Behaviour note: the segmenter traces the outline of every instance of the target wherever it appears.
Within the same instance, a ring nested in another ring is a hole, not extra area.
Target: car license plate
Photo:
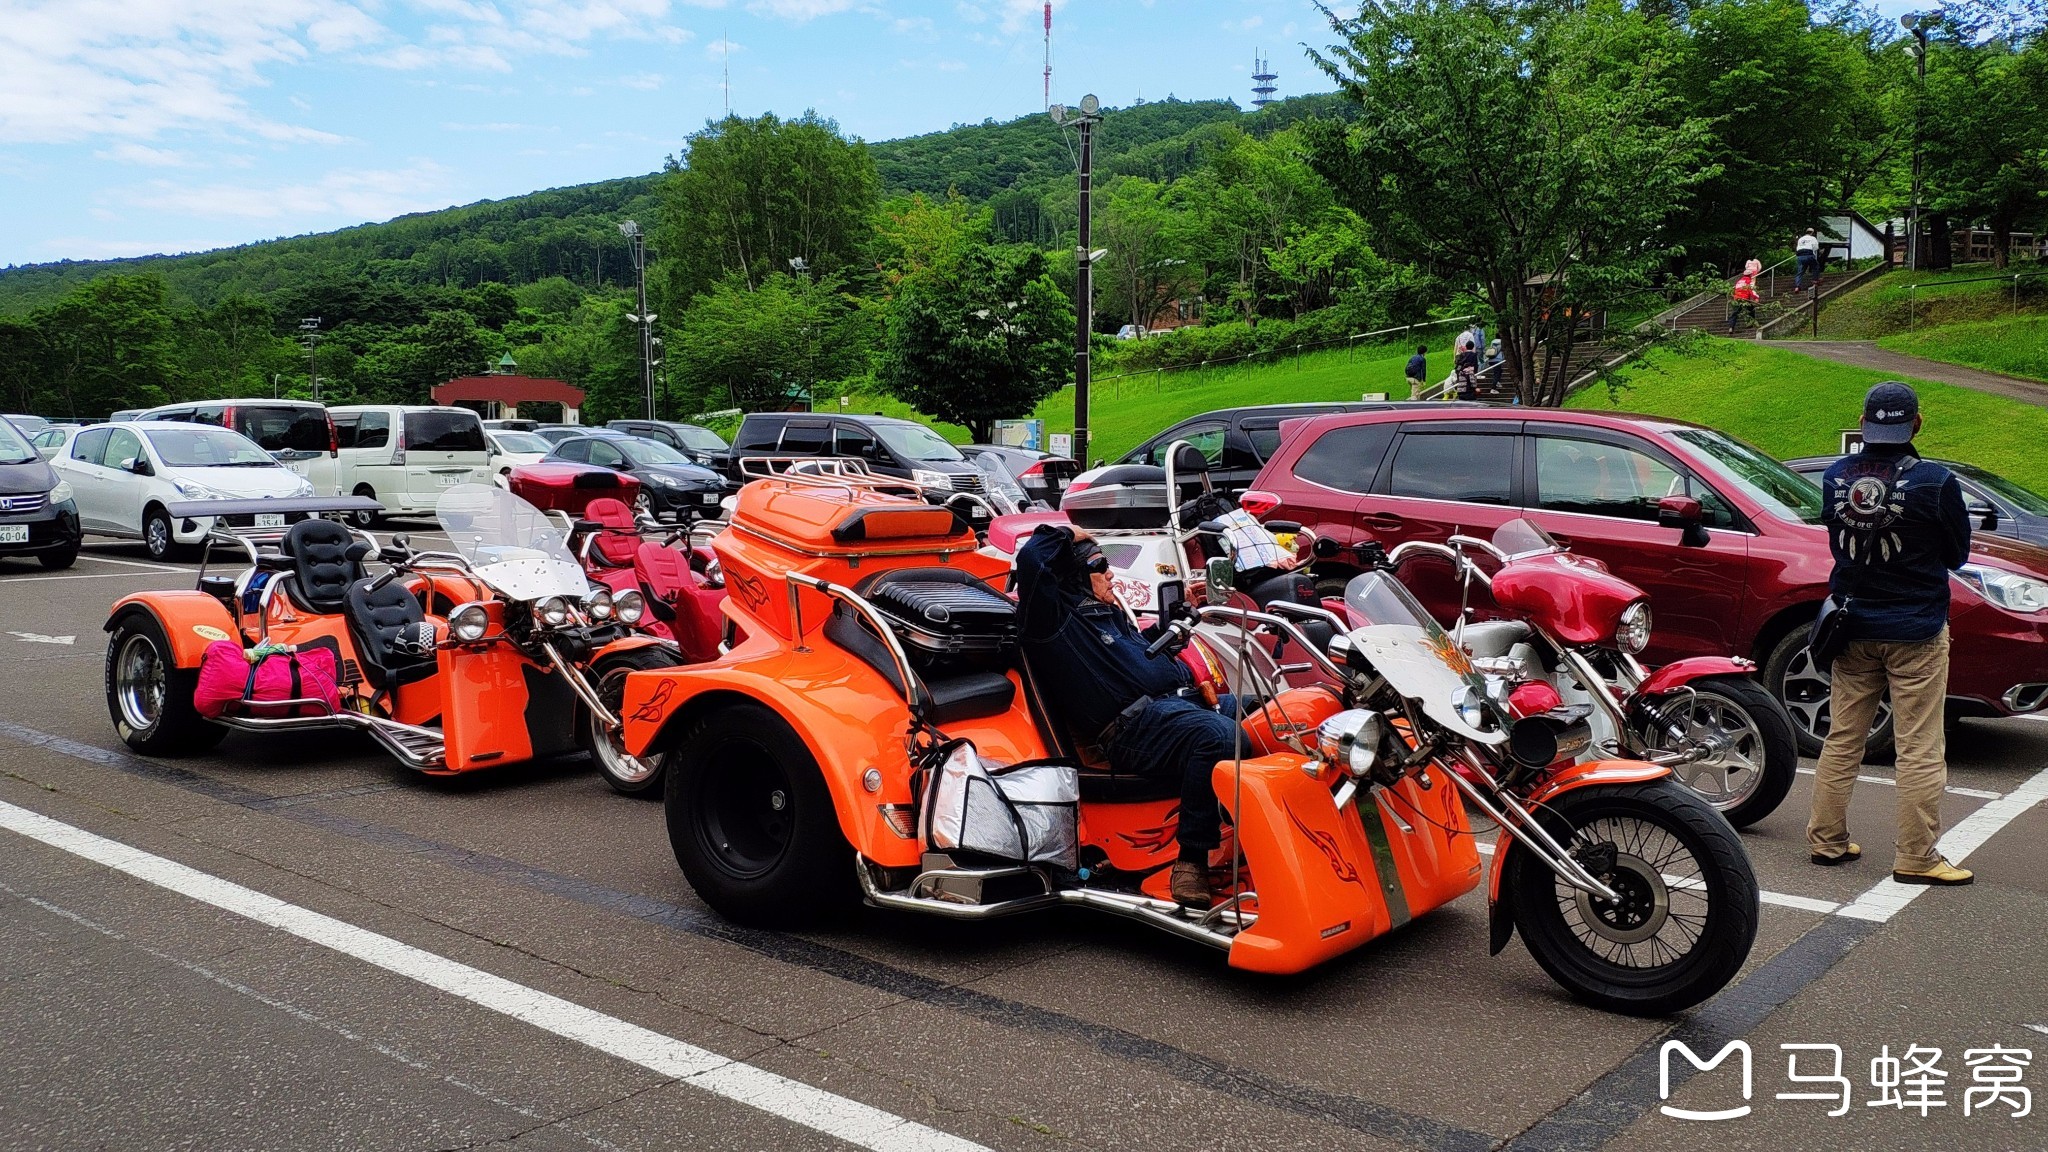
[[[700,502],[706,505],[717,505],[720,501],[720,495],[715,492],[703,492],[699,494]]]
[[[438,485],[444,487],[451,487],[456,486],[464,482],[465,476],[461,474],[446,474],[438,477]]]
[[[254,528],[279,528],[284,526],[285,520],[284,514],[274,513],[254,514]]]
[[[20,544],[29,542],[29,529],[27,525],[0,525],[0,543],[9,544]]]

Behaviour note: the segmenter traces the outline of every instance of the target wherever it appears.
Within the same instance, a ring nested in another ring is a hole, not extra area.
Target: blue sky
[[[819,111],[871,141],[1041,110],[1041,0],[330,0],[0,0],[0,265],[195,250],[338,227],[420,210],[654,170],[692,129],[724,111],[726,65],[735,113]],[[1283,95],[1330,87],[1305,61],[1301,43],[1325,44],[1328,29],[1308,0],[1055,0],[1054,99],[1071,103],[1090,90],[1112,105],[1171,96],[1247,100],[1253,50],[1263,48],[1280,73]]]

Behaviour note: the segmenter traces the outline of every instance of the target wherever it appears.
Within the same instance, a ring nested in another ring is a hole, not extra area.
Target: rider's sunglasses
[[[1080,540],[1074,542],[1072,546],[1074,557],[1083,570],[1091,574],[1100,574],[1109,572],[1110,565],[1106,557],[1092,541]]]

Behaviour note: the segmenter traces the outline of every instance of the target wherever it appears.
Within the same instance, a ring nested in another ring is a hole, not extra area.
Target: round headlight
[[[1647,601],[1638,601],[1624,610],[1620,617],[1616,635],[1616,644],[1623,651],[1631,655],[1638,655],[1646,649],[1651,636],[1652,618]]]
[[[535,610],[541,621],[546,627],[562,627],[570,621],[570,609],[565,600],[558,596],[543,599],[537,606]]]
[[[704,586],[712,588],[723,588],[725,584],[722,567],[718,560],[714,558],[706,563],[702,576]]]
[[[1324,721],[1318,729],[1317,750],[1320,757],[1329,764],[1341,766],[1353,777],[1364,777],[1376,763],[1383,732],[1383,721],[1378,713],[1360,708],[1341,712]]]
[[[612,601],[612,611],[621,622],[631,625],[639,623],[644,614],[644,600],[641,593],[635,590],[627,590],[618,594]]]
[[[586,599],[585,606],[590,618],[595,621],[606,621],[614,615],[614,600],[609,590],[598,588]]]
[[[467,643],[480,640],[488,630],[489,618],[487,610],[481,603],[470,603],[457,607],[448,617],[450,632],[459,641]]]

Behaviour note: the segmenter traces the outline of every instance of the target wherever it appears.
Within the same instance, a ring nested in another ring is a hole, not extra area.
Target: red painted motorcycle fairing
[[[1639,761],[1611,760],[1585,762],[1560,769],[1522,801],[1524,807],[1532,811],[1565,792],[1592,786],[1647,782],[1671,775],[1668,768]],[[1496,838],[1494,849],[1494,868],[1489,882],[1490,954],[1497,954],[1505,947],[1513,932],[1513,911],[1500,900],[1502,880],[1523,850],[1519,840],[1503,827]]]
[[[1708,677],[1734,675],[1741,676],[1754,675],[1758,666],[1753,662],[1742,658],[1720,657],[1692,657],[1665,664],[1648,675],[1637,690],[1637,695],[1647,697],[1663,695],[1693,681]]]
[[[1568,553],[1553,553],[1512,561],[1492,578],[1492,597],[1504,611],[1523,618],[1572,645],[1602,645],[1614,637],[1623,610],[1647,597],[1640,588],[1605,571],[1604,567]]]

